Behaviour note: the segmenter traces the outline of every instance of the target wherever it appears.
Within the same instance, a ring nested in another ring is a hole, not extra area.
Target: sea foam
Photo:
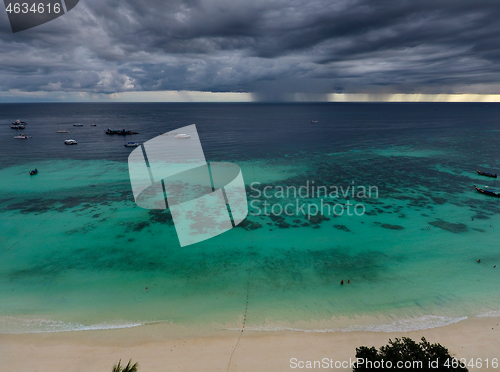
[[[352,325],[345,327],[337,327],[318,329],[296,328],[291,326],[273,325],[269,324],[269,325],[253,327],[247,327],[244,329],[248,331],[265,332],[288,331],[311,333],[347,332],[384,332],[388,333],[393,332],[405,332],[428,329],[441,327],[457,323],[468,318],[467,316],[457,317],[449,317],[428,315],[416,318],[397,320],[387,324],[365,325]],[[227,328],[227,330],[241,330],[237,328]]]
[[[65,322],[41,318],[31,319],[6,316],[2,316],[0,319],[0,334],[14,334],[37,333],[51,333],[60,332],[83,331],[117,329],[138,327],[146,323],[134,322],[120,322],[112,323],[106,322],[88,325],[84,325],[79,323]]]

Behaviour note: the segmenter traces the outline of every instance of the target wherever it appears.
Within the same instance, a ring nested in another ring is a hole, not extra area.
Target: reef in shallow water
[[[428,223],[432,225],[451,232],[454,233],[458,233],[467,232],[468,230],[467,226],[465,224],[461,223],[452,223],[444,221],[433,221],[435,222],[430,222]]]

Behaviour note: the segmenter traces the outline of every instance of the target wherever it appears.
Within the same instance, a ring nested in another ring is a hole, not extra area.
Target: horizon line
[[[247,92],[220,92],[198,91],[148,91],[115,93],[61,92],[25,92],[17,91],[0,92],[0,103],[121,103],[186,103],[191,102],[206,103],[215,102],[240,103],[308,103],[351,102],[355,103],[368,102],[378,103],[390,102],[443,103],[447,102],[470,103],[491,103],[500,102],[500,94],[454,93],[442,93],[438,94],[428,93],[329,93],[325,94],[311,93],[284,93],[263,99],[259,94]]]

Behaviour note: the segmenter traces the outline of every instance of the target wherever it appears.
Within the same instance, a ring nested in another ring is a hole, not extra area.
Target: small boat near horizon
[[[25,125],[23,124],[13,124],[9,127],[12,129],[25,129]]]
[[[77,141],[72,139],[67,139],[69,140],[65,140],[65,145],[77,145]]]
[[[126,147],[136,147],[140,146],[140,143],[134,142],[128,142],[123,145]]]
[[[69,133],[69,131],[67,130],[58,130],[57,133]]]
[[[497,174],[493,174],[488,172],[481,171],[476,168],[477,173],[480,175],[486,176],[488,177],[497,178]]]
[[[318,123],[318,121],[316,120],[311,121],[312,124]]]
[[[482,194],[496,197],[500,197],[500,192],[493,190],[486,189],[489,186],[485,186],[485,189],[484,189],[478,188],[475,184],[474,186],[477,192],[482,193]]]
[[[80,123],[76,123],[72,125],[75,127],[83,127],[84,125]]]
[[[192,137],[188,134],[180,133],[174,136],[176,137],[174,138],[179,139],[186,139]]]
[[[105,132],[105,134],[110,135],[132,135],[139,134],[138,132],[134,132],[130,130],[120,129],[122,130],[113,130],[108,128]]]
[[[16,139],[27,139],[31,137],[28,137],[28,136],[24,134],[20,134],[20,135],[13,137]]]
[[[10,124],[14,125],[27,125],[27,123],[18,119],[18,120],[15,121]]]

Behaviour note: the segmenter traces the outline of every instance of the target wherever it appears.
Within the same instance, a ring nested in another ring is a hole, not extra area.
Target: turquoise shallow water
[[[468,189],[454,196],[453,203],[447,202],[445,193],[432,196],[439,202],[432,201],[419,185],[400,194],[400,199],[387,196],[380,190],[379,198],[365,202],[367,214],[360,216],[328,216],[329,220],[308,220],[303,216],[286,217],[282,220],[266,216],[249,216],[245,224],[213,239],[183,248],[179,245],[173,224],[167,213],[147,211],[136,207],[131,197],[125,164],[105,161],[44,161],[38,167],[44,171],[36,177],[26,178],[26,165],[1,169],[3,204],[2,220],[2,246],[6,247],[1,263],[0,312],[5,318],[0,324],[3,332],[25,331],[26,319],[40,319],[29,329],[77,329],[97,325],[102,327],[125,326],[161,321],[202,328],[237,328],[245,309],[247,281],[251,284],[247,327],[253,329],[331,329],[373,325],[373,317],[381,325],[401,320],[437,324],[498,309],[499,301],[492,296],[499,284],[499,275],[493,266],[500,263],[496,229],[499,225],[495,207],[484,214],[476,209],[486,201]],[[277,160],[241,164],[247,184],[260,179],[263,185],[302,185],[311,166],[323,156],[314,156],[302,164],[303,158],[296,160],[298,173],[291,174],[289,160],[282,164]],[[444,229],[428,223],[442,220],[454,224]],[[342,154],[329,156],[330,162],[358,155]],[[285,205],[289,200],[276,198],[273,202]],[[249,188],[249,201],[257,194]],[[463,232],[449,231],[460,225]],[[352,283],[339,285],[341,279]]]
[[[115,159],[56,157],[34,158],[3,166],[0,170],[0,246],[0,333],[38,332],[125,327],[159,321],[204,331],[219,329],[241,329],[248,297],[247,329],[266,330],[289,329],[320,331],[369,329],[374,330],[416,329],[448,324],[467,317],[485,314],[498,315],[500,300],[494,296],[500,282],[500,253],[497,245],[500,206],[497,199],[488,198],[473,191],[473,184],[495,186],[497,182],[474,174],[476,163],[486,169],[497,167],[495,145],[484,146],[485,158],[470,142],[470,128],[465,127],[462,132],[421,137],[392,144],[378,144],[376,139],[339,148],[334,146],[317,149],[300,149],[259,156],[238,157],[235,150],[220,154],[213,150],[206,151],[219,161],[234,161],[242,167],[249,202],[258,199],[253,188],[299,187],[312,182],[324,186],[376,185],[379,198],[328,198],[331,204],[364,203],[366,214],[318,217],[292,216],[249,216],[240,226],[207,241],[181,248],[169,212],[141,210],[133,201],[126,161]],[[283,206],[295,199],[274,197],[267,201]],[[316,205],[320,200],[310,196],[298,201]],[[41,172],[31,178],[26,171],[36,166]]]

